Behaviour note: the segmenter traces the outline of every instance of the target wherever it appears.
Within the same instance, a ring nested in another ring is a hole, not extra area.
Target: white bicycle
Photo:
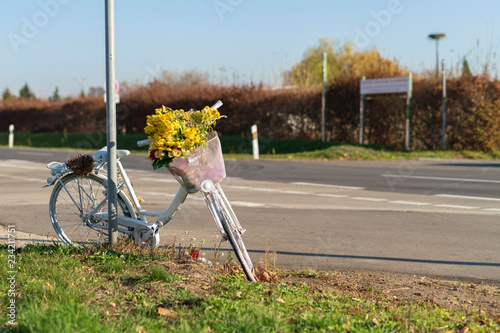
[[[130,154],[129,150],[117,150],[117,169],[119,173],[117,186],[118,230],[120,234],[131,237],[142,247],[154,248],[159,245],[159,230],[172,219],[188,195],[200,191],[222,235],[222,240],[230,242],[247,278],[254,283],[253,266],[242,239],[244,231],[235,214],[219,183],[225,176],[225,171],[220,142],[216,134],[198,150],[194,150],[183,161],[186,174],[196,174],[198,181],[194,183],[172,173],[181,184],[169,206],[164,211],[149,211],[142,208],[120,159]],[[108,179],[101,172],[107,161],[107,148],[105,147],[93,154],[94,166],[92,172],[84,175],[78,175],[70,169],[66,163],[54,162],[47,164],[47,168],[51,170],[51,177],[47,178],[48,186],[54,186],[50,199],[49,210],[51,222],[57,234],[65,244],[71,245],[105,243],[108,239]],[[138,147],[150,144],[149,140],[138,141]],[[147,221],[147,217],[155,217],[156,221],[152,224]],[[222,104],[219,100],[212,108],[219,108]]]

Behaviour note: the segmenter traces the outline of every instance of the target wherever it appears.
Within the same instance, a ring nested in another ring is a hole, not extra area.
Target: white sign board
[[[401,77],[397,78],[388,78],[378,79],[362,80],[360,84],[360,94],[363,95],[373,94],[394,93],[408,93],[411,86],[409,77]]]

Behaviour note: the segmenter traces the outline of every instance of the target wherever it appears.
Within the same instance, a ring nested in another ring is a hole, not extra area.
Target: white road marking
[[[425,205],[430,205],[430,203],[415,202],[409,201],[389,201],[389,203],[397,204],[412,205],[422,206]]]
[[[4,163],[0,162],[0,166],[5,167],[19,169],[17,168],[23,169],[38,170],[42,170],[44,169],[37,166],[35,166],[21,165],[23,164],[8,162],[10,163]]]
[[[311,195],[313,193],[307,192],[297,191],[289,190],[291,191],[285,190],[287,191],[280,191],[280,193],[291,194],[307,195]]]
[[[265,206],[264,204],[260,203],[247,202],[241,201],[230,201],[230,204],[235,206],[250,207],[258,207]]]
[[[500,212],[500,209],[492,208],[485,209],[487,208],[481,210],[496,212]]]
[[[344,195],[328,194],[324,194],[320,193],[318,194],[314,194],[314,195],[323,197],[340,198],[345,198],[349,196]]]
[[[473,196],[463,196],[459,195],[441,194],[437,194],[434,196],[443,197],[453,198],[462,199],[480,200],[495,201],[500,201],[500,198],[479,197]]]
[[[2,174],[0,174],[0,177],[6,178],[19,180],[26,181],[30,181],[34,182],[43,183],[47,184],[47,183],[46,179],[32,178],[27,177],[23,176],[17,176]]]
[[[230,188],[237,189],[248,190],[252,188],[250,187],[244,186],[230,185],[225,185],[224,188]]]
[[[255,191],[271,192],[279,192],[280,190],[273,189],[267,188],[248,188]]]
[[[442,204],[438,205],[431,205],[435,207],[445,208],[462,209],[479,209],[479,207],[465,206],[455,205],[451,205]]]
[[[388,174],[383,174],[380,176],[385,177],[398,178],[419,179],[433,180],[444,181],[449,181],[466,182],[470,182],[489,183],[499,183],[500,185],[500,181],[492,180],[478,179],[456,178],[439,177],[417,176],[402,175]]]
[[[292,182],[289,184],[298,185],[312,186],[327,187],[341,189],[358,190],[362,190],[366,189],[365,187],[361,187],[345,186],[338,185],[320,184],[304,182]]]
[[[374,198],[364,197],[352,197],[350,198],[356,200],[369,201],[378,202],[383,201],[387,201],[387,199]]]
[[[39,156],[52,156],[55,154],[48,152],[17,152],[18,155],[23,155],[34,156],[32,155]]]

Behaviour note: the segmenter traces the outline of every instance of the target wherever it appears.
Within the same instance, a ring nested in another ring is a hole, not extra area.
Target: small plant
[[[168,272],[167,268],[162,266],[158,266],[154,265],[146,268],[144,276],[144,281],[156,281],[171,282],[181,279],[178,275]]]

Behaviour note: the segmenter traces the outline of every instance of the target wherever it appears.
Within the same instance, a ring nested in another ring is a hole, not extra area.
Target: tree
[[[201,86],[209,84],[209,79],[208,74],[200,72],[196,70],[190,70],[180,73],[181,74],[176,73],[172,73],[167,71],[162,71],[159,81],[171,87],[186,87]]]
[[[14,96],[13,96],[8,88],[6,88],[3,92],[2,96],[3,100],[3,101],[7,101],[12,100]]]
[[[100,97],[102,98],[104,96],[105,92],[103,87],[90,87],[88,93],[88,97]]]
[[[28,85],[26,82],[25,85],[21,89],[19,93],[20,98],[27,99],[27,100],[36,98],[35,97],[35,96],[28,86]]]
[[[56,102],[61,100],[59,93],[58,87],[56,86],[55,90],[52,96],[50,97],[49,98],[50,101]]]
[[[472,76],[467,59],[464,56],[462,67],[462,72],[461,77],[464,78],[470,78]]]
[[[348,43],[340,47],[336,46],[333,42],[326,38],[321,40],[317,46],[309,48],[300,62],[293,66],[289,72],[284,73],[286,83],[306,87],[320,86],[322,82],[323,53],[327,53],[327,76],[328,84],[331,84],[340,79],[350,77],[360,78],[365,75],[368,78],[376,78],[406,75],[408,71],[402,68],[397,62],[381,57],[378,51],[375,47],[368,51],[357,51],[352,44]]]

